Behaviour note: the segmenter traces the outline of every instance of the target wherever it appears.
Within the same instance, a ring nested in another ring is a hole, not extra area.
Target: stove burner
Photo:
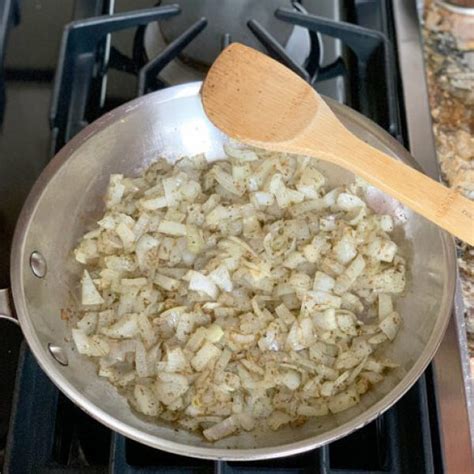
[[[290,24],[282,22],[275,17],[274,13],[278,7],[291,7],[291,0],[267,0],[263,1],[245,0],[182,0],[179,2],[181,9],[181,14],[167,20],[160,22],[160,29],[166,42],[170,43],[195,22],[204,17],[208,20],[208,24],[204,31],[186,48],[183,58],[204,66],[210,66],[219,53],[226,34],[230,35],[231,41],[243,43],[252,47],[265,51],[264,47],[256,38],[247,26],[249,20],[253,19],[257,21],[275,37],[281,45],[286,46],[294,27]],[[172,5],[175,0],[162,0],[161,5]]]
[[[296,64],[303,66],[312,51],[312,45],[309,33],[304,27],[294,25],[276,18],[275,11],[280,7],[292,6],[291,0],[268,0],[256,2],[252,0],[184,0],[179,3],[181,13],[171,18],[148,24],[145,29],[143,37],[143,46],[147,60],[152,59],[161,53],[166,46],[203,17],[207,19],[207,26],[185,49],[177,58],[169,63],[159,75],[164,84],[173,85],[203,80],[208,67],[218,55],[227,42],[241,42],[268,54],[266,48],[253,32],[249,24],[250,20],[269,33],[281,45]],[[160,5],[164,6],[174,4],[173,0],[161,0]]]

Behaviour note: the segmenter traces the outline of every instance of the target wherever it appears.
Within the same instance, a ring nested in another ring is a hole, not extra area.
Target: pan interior
[[[398,309],[403,318],[403,328],[385,354],[400,364],[399,369],[393,370],[382,383],[363,397],[359,405],[343,413],[315,419],[296,429],[287,428],[273,433],[237,435],[212,445],[197,436],[168,425],[152,422],[133,413],[124,398],[108,383],[97,376],[95,365],[75,351],[70,340],[70,321],[61,318],[61,310],[70,306],[79,294],[80,267],[73,260],[71,252],[83,233],[92,227],[103,211],[103,196],[111,173],[134,175],[159,157],[174,160],[181,156],[205,153],[213,161],[223,156],[222,144],[227,140],[205,117],[198,93],[200,84],[189,84],[154,93],[120,108],[93,124],[67,145],[48,167],[30,197],[18,231],[15,267],[13,278],[15,300],[25,335],[41,365],[64,392],[87,411],[113,428],[149,445],[194,456],[240,458],[243,449],[265,448],[258,457],[285,455],[292,451],[275,449],[272,455],[264,450],[297,443],[299,450],[321,444],[355,429],[385,409],[406,390],[426,366],[440,340],[448,318],[452,294],[450,240],[433,225],[374,188],[369,188],[367,195],[368,204],[378,211],[391,214],[399,224],[395,239],[408,263],[409,277],[406,293],[398,300]],[[385,133],[351,110],[336,104],[330,105],[345,125],[356,135],[389,154],[407,160],[407,154]],[[333,165],[321,163],[320,167],[333,185],[351,182],[353,175]],[[48,269],[45,279],[36,279],[29,266],[29,257],[33,251],[40,251],[46,260]],[[66,351],[68,366],[61,366],[48,354],[48,343],[60,346]],[[226,453],[214,451],[215,446],[229,449]]]

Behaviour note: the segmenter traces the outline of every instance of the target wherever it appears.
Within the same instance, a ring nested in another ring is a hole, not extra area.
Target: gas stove
[[[117,14],[104,19],[88,18],[78,20],[69,25],[63,37],[56,76],[52,109],[50,118],[53,134],[53,151],[57,151],[86,124],[116,105],[117,101],[107,101],[107,94],[121,94],[120,85],[108,80],[112,71],[137,77],[137,85],[130,98],[167,86],[202,79],[208,66],[226,44],[235,39],[248,43],[278,59],[317,87],[319,92],[348,104],[372,118],[398,138],[402,138],[394,53],[385,34],[391,27],[386,13],[380,7],[377,29],[371,29],[361,26],[377,2],[363,2],[350,13],[342,1],[309,1],[302,3],[275,0],[270,2],[219,2],[218,14],[205,16],[215,2],[185,2],[182,6],[165,1],[155,8]],[[136,28],[131,55],[126,56],[110,42],[110,34]],[[354,23],[340,22],[350,14],[354,15]],[[237,18],[226,24],[223,18]],[[197,4],[209,6],[197,8]]]
[[[33,39],[37,28],[51,28],[50,42],[62,40],[57,55],[42,42],[29,41],[32,52],[24,57],[16,52],[26,40],[16,41],[6,61],[7,92],[10,85],[0,151],[10,152],[19,143],[6,137],[17,133],[12,116],[26,92],[32,98],[31,107],[46,112],[44,98],[51,94],[49,154],[44,145],[48,134],[44,126],[45,115],[38,114],[37,128],[30,113],[26,114],[25,141],[42,144],[34,150],[27,149],[17,160],[0,158],[0,192],[7,197],[0,204],[0,268],[4,276],[8,271],[8,255],[12,229],[26,192],[49,158],[86,125],[115,107],[138,96],[169,86],[202,79],[216,55],[233,40],[248,44],[283,62],[322,93],[348,105],[369,117],[410,148],[427,172],[436,175],[436,162],[429,131],[429,119],[414,1],[364,0],[268,0],[264,1],[240,0],[161,1],[154,5],[151,1],[76,0],[59,13],[56,2],[42,0],[33,6],[24,4],[18,33]],[[145,447],[114,433],[86,415],[59,392],[39,368],[15,327],[0,320],[0,332],[7,342],[0,344],[0,465],[5,473],[62,472],[137,472],[229,473],[252,472],[319,473],[375,473],[468,472],[470,438],[466,399],[463,386],[458,308],[437,359],[408,393],[392,409],[367,426],[328,446],[289,458],[247,463],[197,460],[174,455]],[[73,19],[60,35],[71,14]]]

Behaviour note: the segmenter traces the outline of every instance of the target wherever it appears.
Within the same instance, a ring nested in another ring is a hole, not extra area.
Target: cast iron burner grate
[[[63,38],[56,75],[50,119],[53,136],[52,149],[53,154],[87,124],[104,113],[104,99],[107,69],[114,69],[137,76],[137,96],[168,86],[159,76],[163,69],[179,56],[187,46],[207,28],[211,19],[201,18],[177,36],[156,56],[147,62],[143,46],[144,26],[152,22],[161,21],[180,15],[180,5],[167,5],[139,11],[105,15],[75,21],[67,25]],[[391,43],[381,32],[344,22],[338,22],[306,13],[302,6],[295,2],[293,8],[277,8],[273,14],[284,25],[289,24],[306,28],[311,39],[311,52],[303,65],[297,64],[268,29],[251,17],[246,25],[269,55],[285,64],[314,86],[319,82],[342,75],[351,81],[351,106],[375,120],[397,138],[401,138],[396,69]],[[326,35],[342,41],[353,57],[355,65],[349,68],[342,56],[324,67],[320,67],[320,52],[318,34]],[[137,28],[132,57],[127,56],[114,47],[110,47],[110,34],[130,28]],[[221,47],[225,47],[233,38],[225,33],[221,39]]]
[[[436,461],[433,456],[432,423],[430,419],[426,384],[430,374],[425,374],[411,390],[390,410],[368,425],[342,439],[331,444],[296,456],[272,460],[244,462],[209,461],[179,456],[144,446],[111,431],[88,416],[60,393],[38,366],[29,349],[24,344],[20,357],[12,418],[6,452],[5,473],[12,474],[40,473],[44,474],[67,473],[117,473],[126,474],[161,473],[200,474],[209,473],[230,474],[277,473],[286,474],[346,474],[353,473],[387,474],[434,473]]]

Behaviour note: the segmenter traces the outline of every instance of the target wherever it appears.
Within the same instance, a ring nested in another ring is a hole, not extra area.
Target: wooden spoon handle
[[[328,159],[352,171],[371,184],[395,198],[413,210],[470,245],[474,245],[474,202],[467,199],[454,190],[446,187],[423,174],[352,136],[353,140],[346,141],[344,145],[339,144],[337,152],[326,151],[334,155]],[[316,155],[314,148],[312,155]],[[347,145],[352,142],[352,146]]]

